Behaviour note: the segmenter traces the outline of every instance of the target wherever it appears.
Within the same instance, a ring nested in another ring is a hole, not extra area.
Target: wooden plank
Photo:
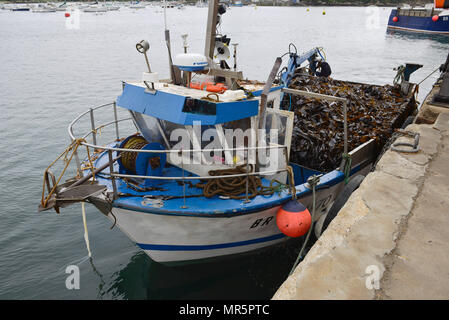
[[[218,9],[218,0],[209,0],[208,14],[206,34],[205,49],[205,56],[210,58],[214,58],[213,57],[215,47],[215,43],[216,29]]]
[[[261,129],[263,128],[263,124],[267,102],[267,98],[269,91],[271,88],[278,71],[282,63],[282,58],[278,57],[275,62],[262,92],[261,96],[259,112],[259,119],[258,128]]]

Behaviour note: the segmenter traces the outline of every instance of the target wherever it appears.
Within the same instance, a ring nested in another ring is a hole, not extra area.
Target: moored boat
[[[449,2],[442,0],[435,0],[434,4],[429,4],[422,8],[413,8],[409,6],[400,8],[392,9],[388,22],[388,29],[414,32],[438,34],[449,34],[449,9]]]
[[[100,13],[107,12],[108,10],[106,7],[98,5],[94,5],[86,8],[82,9],[83,12],[90,13]]]
[[[9,9],[12,11],[19,12],[21,12],[30,11],[30,7],[21,5],[17,6],[15,6]]]
[[[93,204],[156,262],[170,264],[195,262],[252,251],[274,245],[293,237],[303,236],[319,223],[323,224],[333,203],[346,187],[368,172],[377,155],[373,139],[368,139],[350,150],[348,144],[347,98],[288,88],[294,74],[307,69],[311,76],[317,76],[321,48],[313,48],[302,54],[289,50],[287,67],[281,69],[282,58],[277,58],[266,81],[245,81],[241,71],[230,70],[224,60],[230,55],[225,46],[231,42],[226,36],[215,37],[217,20],[227,10],[211,0],[209,6],[213,14],[208,14],[205,54],[187,53],[188,44],[184,43],[184,52],[172,59],[168,42],[171,79],[160,80],[157,73],[152,71],[146,54],[150,45],[144,40],[136,45],[137,50],[144,55],[148,71],[143,73],[141,80],[124,82],[121,94],[114,102],[87,110],[72,121],[68,128],[72,143],[61,156],[69,161],[75,159],[78,176],[63,183],[51,173],[51,166],[45,172],[40,210],[54,209],[59,213],[60,208],[76,202],[86,202]],[[340,122],[340,136],[344,137],[340,164],[325,172],[291,162],[292,133],[295,114],[281,107],[284,95],[293,95],[332,102],[343,110],[344,118]],[[404,103],[413,103],[415,86],[404,81]],[[97,124],[100,112],[109,112],[115,120]],[[123,137],[119,136],[126,124],[139,133]],[[114,139],[102,143],[98,140],[105,135],[108,128],[114,131]],[[78,125],[85,119],[91,126],[89,131],[79,134]],[[291,212],[296,223],[284,225],[281,220]],[[129,117],[118,118],[117,107],[129,112]],[[82,147],[89,151],[82,161],[77,157]],[[407,81],[411,72],[403,69]],[[105,134],[97,134],[101,129]]]

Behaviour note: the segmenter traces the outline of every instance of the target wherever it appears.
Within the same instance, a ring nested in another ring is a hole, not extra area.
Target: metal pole
[[[187,38],[188,34],[185,34],[181,35],[181,36],[183,40],[184,53],[187,53],[188,44],[187,42]]]
[[[249,185],[249,160],[248,149],[246,149],[246,163],[247,161],[246,170],[247,175],[246,178],[246,197],[244,203],[246,203],[250,202],[249,197],[248,199]]]
[[[108,150],[109,163],[109,167],[110,171],[111,179],[113,190],[113,199],[115,200],[117,197],[117,189],[114,173],[114,163],[111,150]]]
[[[77,167],[77,173],[81,176],[79,177],[83,177],[83,171],[81,169],[81,165],[77,150],[75,147],[74,155]],[[74,141],[73,139],[72,142]]]
[[[343,103],[344,121],[344,153],[347,154],[348,154],[348,140],[347,123],[347,102],[346,99]]]
[[[118,119],[117,112],[116,102],[114,100],[113,107],[114,115],[115,125],[116,135],[117,141],[120,140],[119,135]]]
[[[183,157],[181,161],[182,171],[182,175],[183,191],[183,203],[184,203],[182,207],[180,208],[187,208],[186,204],[185,191],[185,185],[184,172],[183,159]]]
[[[91,124],[92,134],[93,144],[96,145],[97,145],[96,134],[95,124],[93,110],[94,109],[90,108],[90,116]]]
[[[234,65],[233,67],[236,72],[237,68],[237,47],[238,43],[234,43],[232,44],[234,47],[234,52],[233,56],[234,60]]]
[[[144,51],[144,55],[148,69],[148,72],[151,73],[151,70],[149,62],[147,55],[146,51],[145,53]]]

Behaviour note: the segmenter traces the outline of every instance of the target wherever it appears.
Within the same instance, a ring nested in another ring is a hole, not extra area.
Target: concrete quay
[[[272,298],[276,300],[313,299],[449,299],[449,113],[444,110],[430,119],[409,125],[406,130],[420,133],[419,148],[418,153],[405,153],[388,150],[377,164],[375,171],[368,174],[360,186],[351,196],[337,216],[310,250],[305,258],[281,286]],[[397,142],[411,142],[411,137],[398,137]],[[421,109],[422,113],[429,110],[426,100]],[[416,120],[420,119],[419,113]]]

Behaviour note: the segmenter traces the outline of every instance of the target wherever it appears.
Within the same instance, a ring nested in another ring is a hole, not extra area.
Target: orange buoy
[[[218,93],[222,93],[226,91],[227,89],[227,87],[222,83],[217,83],[215,84],[211,82],[191,82],[190,84],[190,88],[201,90],[204,90],[210,92]]]
[[[70,13],[66,12],[65,15],[65,17],[70,17]]]
[[[432,18],[432,19],[435,23],[439,18],[439,16],[438,15],[434,15]]]
[[[312,218],[310,213],[306,207],[301,203],[296,200],[291,200],[282,206],[278,211],[276,217],[276,223],[280,231],[287,236],[292,237],[300,237],[306,234],[311,226],[312,222]]]
[[[397,16],[396,16],[392,18],[393,23],[394,22],[398,22],[398,20],[399,20]]]

